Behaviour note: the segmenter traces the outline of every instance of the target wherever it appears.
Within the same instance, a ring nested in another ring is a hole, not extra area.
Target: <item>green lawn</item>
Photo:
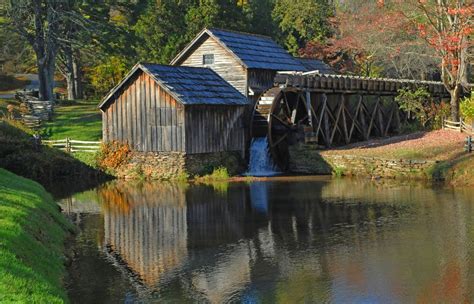
[[[18,176],[0,168],[0,303],[59,303],[68,302],[62,284],[62,279],[64,271],[63,245],[67,229],[73,228],[60,213],[51,196],[38,183]]]
[[[42,131],[43,137],[47,137],[51,139],[63,139],[67,137],[76,140],[84,140],[97,141],[102,139],[102,128],[101,113],[97,107],[98,101],[76,101],[74,102],[63,102],[55,108],[55,113],[53,121],[45,123]]]

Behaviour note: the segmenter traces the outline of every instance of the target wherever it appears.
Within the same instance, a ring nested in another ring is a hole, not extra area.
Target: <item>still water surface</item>
[[[81,229],[74,246],[75,260],[69,268],[68,290],[72,303],[357,303],[474,303],[474,191],[443,189],[418,185],[383,184],[366,181],[343,179],[300,178],[286,179],[277,178],[265,182],[195,185],[159,183],[137,185],[123,182],[113,182],[94,190],[78,194],[61,201],[64,211]]]

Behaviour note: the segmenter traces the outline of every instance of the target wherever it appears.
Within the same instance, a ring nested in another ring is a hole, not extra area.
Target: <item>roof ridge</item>
[[[167,64],[154,63],[148,62],[140,62],[137,64],[142,65],[150,65],[168,67],[178,68],[195,69],[203,69],[213,71],[213,70],[208,67],[186,66],[179,66]]]
[[[225,29],[221,28],[213,27],[207,28],[207,27],[204,29],[211,31],[212,33],[212,30],[218,30],[220,31],[234,33],[239,34],[252,36],[269,39],[273,41],[274,41],[272,37],[267,35],[253,33],[240,31],[234,30]]]

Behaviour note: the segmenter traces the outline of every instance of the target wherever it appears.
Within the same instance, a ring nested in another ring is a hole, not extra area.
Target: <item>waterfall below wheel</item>
[[[255,176],[259,177],[270,176],[278,175],[280,173],[274,163],[272,159],[269,151],[269,147],[267,137],[256,137],[252,139],[250,150],[250,157],[248,171],[245,175],[250,176]]]

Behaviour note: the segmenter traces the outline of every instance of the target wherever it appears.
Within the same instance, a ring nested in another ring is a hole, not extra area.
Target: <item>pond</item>
[[[79,233],[71,248],[75,259],[68,268],[67,289],[72,303],[386,303],[474,303],[474,189],[445,189],[417,184],[402,185],[388,182],[310,177],[272,178],[267,181],[192,185],[167,183],[146,183],[138,184],[116,181],[87,192],[76,194],[60,202],[64,211],[79,227]]]

